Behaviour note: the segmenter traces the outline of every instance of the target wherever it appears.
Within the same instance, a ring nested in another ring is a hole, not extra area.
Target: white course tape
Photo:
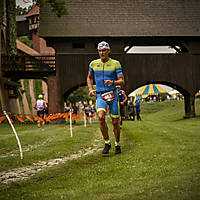
[[[70,109],[70,130],[71,138],[73,136],[72,129],[72,111]]]
[[[22,160],[23,159],[23,155],[22,148],[20,142],[20,141],[17,134],[15,129],[9,117],[6,112],[7,111],[3,111],[6,116],[7,119],[10,125],[11,126],[17,140],[20,152],[20,156]]]

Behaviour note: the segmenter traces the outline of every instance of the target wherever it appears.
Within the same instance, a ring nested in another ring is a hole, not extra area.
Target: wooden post
[[[2,78],[2,61],[1,63],[2,59],[2,55],[1,57],[2,49],[2,42],[1,37],[2,37],[1,33],[2,27],[0,30],[0,113],[4,112],[2,111],[5,110],[4,97],[3,99],[4,95],[4,86]]]
[[[188,94],[184,96],[185,110],[185,114],[184,118],[190,118],[195,117],[195,96],[190,94]]]

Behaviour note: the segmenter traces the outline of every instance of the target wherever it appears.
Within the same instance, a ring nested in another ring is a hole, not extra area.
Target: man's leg
[[[137,116],[137,120],[139,120],[139,112],[138,111],[136,112]]]
[[[37,124],[39,128],[41,127],[40,122],[40,120],[39,121],[38,119]]]
[[[120,122],[119,118],[112,118],[113,130],[115,137],[116,142],[119,142],[120,140]]]
[[[99,122],[99,126],[104,139],[105,140],[109,140],[108,132],[108,128],[107,124],[105,120],[105,112],[102,110],[101,109],[98,113]]]
[[[44,126],[45,122],[43,119],[42,124],[42,130],[44,130]]]
[[[98,113],[99,122],[99,126],[105,142],[105,146],[102,152],[104,154],[108,154],[111,147],[111,143],[109,139],[108,131],[108,127],[106,122],[105,119],[105,113],[106,115],[105,111],[101,110]]]
[[[120,140],[120,118],[112,118],[113,130],[115,137],[115,141],[116,139],[115,144],[115,154],[117,154],[121,153]]]
[[[42,132],[44,130],[45,118],[45,117],[44,110],[40,116],[42,119],[41,123],[42,125]]]

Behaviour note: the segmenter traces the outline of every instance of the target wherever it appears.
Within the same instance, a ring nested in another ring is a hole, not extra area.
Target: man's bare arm
[[[127,100],[128,99],[126,94],[125,91],[123,91],[124,99],[123,103],[125,103]]]
[[[90,96],[94,96],[95,94],[95,89],[94,91],[92,85],[93,87],[93,76],[89,71],[88,73],[87,79],[87,83],[89,90],[89,94]]]
[[[124,80],[124,76],[122,75],[117,76],[118,80],[115,81],[115,85],[118,85],[123,86],[125,84]]]

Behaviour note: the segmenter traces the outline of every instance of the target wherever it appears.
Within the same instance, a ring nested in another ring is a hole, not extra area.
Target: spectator
[[[77,108],[76,104],[72,104],[72,112],[76,117],[78,112],[78,106]],[[76,119],[74,119],[73,123],[76,124]]]
[[[123,121],[125,117],[124,106],[127,100],[127,96],[125,92],[123,91],[125,90],[122,90],[120,85],[119,85],[117,86],[116,87],[118,92],[120,107],[120,128],[122,128],[122,121]]]
[[[136,110],[137,120],[140,120],[141,122],[140,111],[140,101],[138,100],[136,100],[136,107],[135,105]]]
[[[135,120],[135,110],[133,102],[131,101],[128,106],[129,119],[133,121]]]

